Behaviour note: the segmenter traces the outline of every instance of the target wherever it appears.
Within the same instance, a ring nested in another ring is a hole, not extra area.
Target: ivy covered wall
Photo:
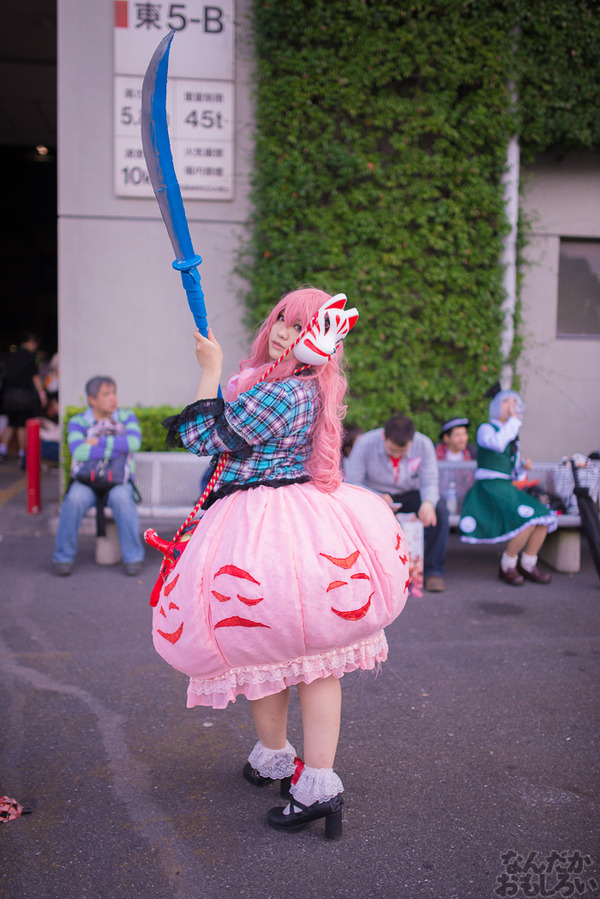
[[[249,324],[255,324],[282,293],[308,281],[333,293],[343,290],[362,315],[346,346],[351,390],[348,419],[366,428],[377,426],[395,410],[409,411],[421,429],[435,438],[441,419],[460,412],[476,420],[486,411],[485,391],[499,378],[503,299],[502,240],[506,230],[501,182],[509,139],[517,132],[526,155],[551,147],[600,146],[598,118],[598,2],[529,0],[418,0],[412,3],[378,0],[254,0],[253,17],[256,64],[256,147],[252,180],[253,222],[241,269],[249,283],[247,302]],[[518,89],[519,103],[513,109],[511,83]]]

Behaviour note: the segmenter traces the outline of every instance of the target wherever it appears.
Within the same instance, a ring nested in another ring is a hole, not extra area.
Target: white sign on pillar
[[[160,3],[114,0],[114,190],[118,197],[153,197],[153,192],[146,169],[141,140],[141,94],[144,74],[158,44],[169,30],[177,32],[170,49],[167,89],[167,110],[170,138],[175,168],[184,199],[232,200],[234,193],[234,0],[217,0],[212,4],[191,0],[184,3]]]

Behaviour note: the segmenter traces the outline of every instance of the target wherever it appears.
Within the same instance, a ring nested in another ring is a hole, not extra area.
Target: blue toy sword
[[[197,267],[203,260],[194,252],[179,184],[176,176],[170,144],[167,121],[166,106],[168,59],[171,42],[176,32],[170,31],[160,42],[150,62],[143,81],[141,128],[143,149],[150,179],[176,256],[173,267],[181,273],[183,285],[194,320],[202,335],[207,337],[207,318],[203,292]]]

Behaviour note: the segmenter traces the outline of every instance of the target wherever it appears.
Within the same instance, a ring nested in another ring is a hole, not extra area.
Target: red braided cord
[[[180,527],[171,542],[176,543],[178,539],[191,521],[192,521],[196,514],[212,491],[217,480],[230,454],[225,452],[219,459],[219,461],[202,495],[192,510],[188,517]]]

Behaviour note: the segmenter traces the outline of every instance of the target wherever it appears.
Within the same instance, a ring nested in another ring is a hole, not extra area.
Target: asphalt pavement
[[[83,534],[73,576],[53,577],[51,524],[58,507],[58,475],[43,474],[41,513],[27,514],[25,477],[12,459],[0,469],[0,792],[30,807],[32,813],[0,825],[0,896],[23,899],[136,899],[153,895],[184,899],[309,899],[342,897],[382,899],[486,899],[539,896],[600,897],[599,675],[600,663],[600,582],[584,540],[580,573],[554,575],[550,586],[509,587],[497,578],[498,553],[495,548],[466,546],[452,533],[448,555],[446,592],[409,600],[404,612],[387,630],[390,658],[377,675],[357,672],[343,678],[343,719],[336,768],[345,785],[344,832],[341,841],[326,841],[321,820],[298,834],[275,833],[265,822],[266,810],[280,803],[276,786],[257,789],[241,779],[241,769],[255,740],[249,704],[242,698],[223,711],[185,708],[186,678],[166,665],[152,648],[149,596],[161,558],[150,549],[139,578],[126,577],[121,567],[95,565],[93,536]],[[289,738],[301,750],[300,709],[293,691]],[[163,536],[171,536],[178,522],[152,522]]]

